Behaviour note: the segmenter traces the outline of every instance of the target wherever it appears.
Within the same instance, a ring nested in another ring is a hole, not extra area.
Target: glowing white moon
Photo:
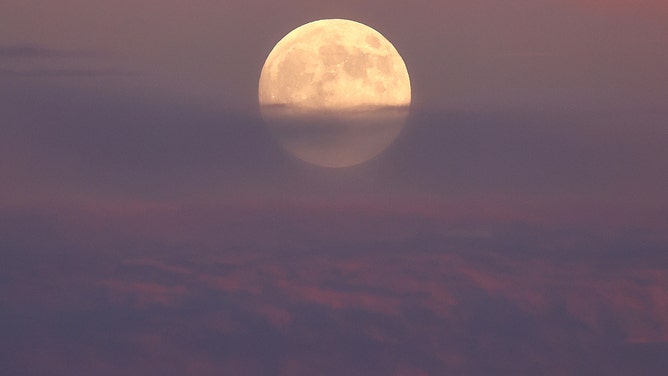
[[[339,19],[328,19],[308,23],[292,31],[277,43],[267,58],[260,75],[258,95],[262,116],[269,124],[284,148],[302,160],[318,165],[332,167],[344,167],[358,164],[372,158],[381,152],[396,138],[404,124],[411,100],[410,80],[404,61],[391,43],[376,30],[357,22]]]

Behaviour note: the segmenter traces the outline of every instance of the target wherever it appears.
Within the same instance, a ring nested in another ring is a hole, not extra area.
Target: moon
[[[267,57],[260,75],[258,93],[261,114],[284,149],[303,161],[323,167],[346,167],[360,164],[378,155],[394,141],[404,126],[411,101],[410,79],[404,61],[393,45],[379,32],[361,23],[342,19],[326,19],[308,23],[293,30],[278,42]]]

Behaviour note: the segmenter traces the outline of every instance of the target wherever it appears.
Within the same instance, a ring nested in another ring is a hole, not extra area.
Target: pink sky
[[[200,1],[118,1],[112,2],[69,0],[43,2],[10,0],[3,5],[1,44],[32,43],[54,48],[94,50],[112,54],[105,64],[145,72],[147,76],[138,86],[180,98],[188,98],[204,104],[254,111],[259,71],[268,52],[281,37],[294,28],[313,19],[338,17],[355,19],[376,28],[393,42],[406,61],[411,75],[416,106],[455,109],[460,108],[549,106],[596,107],[607,106],[642,107],[663,106],[668,95],[665,68],[668,63],[668,50],[664,42],[668,26],[666,8],[661,1],[590,1],[554,0],[543,2],[513,0],[501,3],[486,0],[442,2],[365,1],[321,2],[291,1],[279,3],[259,0],[239,2]]]

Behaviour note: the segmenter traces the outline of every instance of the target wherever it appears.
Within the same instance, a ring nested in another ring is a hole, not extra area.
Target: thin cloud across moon
[[[389,146],[399,133],[404,124],[411,101],[411,92],[409,76],[404,61],[391,43],[376,30],[357,22],[340,19],[326,19],[312,22],[299,27],[289,33],[277,43],[267,58],[260,75],[258,95],[262,115],[284,148],[297,157],[309,163],[329,167],[345,167],[360,164],[376,156]]]

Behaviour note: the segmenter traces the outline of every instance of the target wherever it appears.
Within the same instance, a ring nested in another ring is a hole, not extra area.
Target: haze
[[[323,4],[305,1],[164,1],[4,0],[0,14],[0,262],[1,367],[7,374],[278,375],[369,375],[664,374],[668,348],[668,110],[668,8],[663,1],[413,1],[342,1]],[[406,62],[411,77],[412,105],[405,129],[383,154],[359,166],[334,170],[311,166],[283,151],[259,114],[257,86],[262,64],[275,43],[296,26],[321,18],[350,18],[375,28],[390,40]]]

